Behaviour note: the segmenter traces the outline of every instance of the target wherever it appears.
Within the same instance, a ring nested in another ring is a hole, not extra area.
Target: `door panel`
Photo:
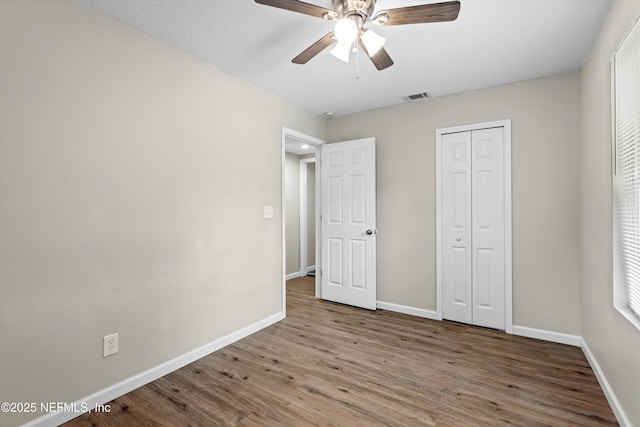
[[[505,222],[504,143],[504,127],[472,131],[472,184],[473,264],[473,324],[499,329],[505,329],[505,237],[504,226]]]
[[[329,207],[327,218],[330,223],[335,225],[342,224],[343,220],[342,214],[344,210],[342,206],[343,197],[343,193],[342,189],[343,185],[343,176],[332,176],[328,178],[329,180],[329,193],[327,199]]]
[[[442,135],[442,186],[444,190],[442,196],[442,258],[443,266],[442,270],[443,292],[443,318],[469,323],[472,321],[471,262],[471,170],[470,166],[471,146],[471,136],[469,132]]]
[[[328,262],[328,268],[326,269],[328,273],[328,284],[335,286],[343,286],[343,270],[344,272],[343,263],[343,244],[342,239],[336,238],[328,238],[328,255],[326,258]]]
[[[354,240],[351,241],[351,260],[352,269],[351,267],[352,274],[351,283],[353,288],[356,288],[366,290],[366,240]]]
[[[467,171],[462,172],[452,172],[453,186],[452,192],[453,202],[453,212],[452,216],[453,222],[452,227],[459,230],[466,229],[469,218],[468,212],[469,200],[468,202],[469,188],[468,180],[469,176]]]
[[[493,171],[478,171],[475,175],[475,188],[476,192],[474,193],[476,210],[475,215],[475,228],[479,230],[491,230],[492,228],[491,222],[492,216],[493,201],[491,196],[492,194]]]
[[[466,303],[470,294],[468,289],[469,283],[468,273],[469,269],[468,263],[467,261],[469,257],[466,248],[454,247],[452,250],[454,260],[453,279],[453,286],[454,292],[451,300],[453,304],[459,304],[466,305]]]
[[[362,139],[324,145],[321,149],[321,173],[322,215],[321,219],[322,235],[322,298],[337,302],[370,309],[376,309],[376,232],[375,155],[375,138]]]
[[[351,224],[358,224],[362,225],[366,224],[366,175],[353,175],[351,178],[351,208],[350,212],[351,214]]]
[[[491,290],[492,276],[491,266],[492,262],[493,250],[481,248],[476,251],[474,260],[476,272],[473,282],[475,287],[474,307],[492,307],[493,305],[491,301],[492,294]]]

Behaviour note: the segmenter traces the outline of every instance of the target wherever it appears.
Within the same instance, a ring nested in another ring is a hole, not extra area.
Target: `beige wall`
[[[286,258],[286,274],[296,273],[300,271],[300,156],[290,153],[285,153],[285,210]]]
[[[72,402],[274,314],[282,310],[281,211],[281,127],[285,126],[323,139],[325,121],[160,41],[73,0],[0,1],[0,266],[0,401],[33,402]],[[120,352],[115,356],[102,359],[102,335],[120,333]],[[41,414],[1,415],[0,425],[14,425]],[[263,220],[263,205],[275,206],[274,220]]]
[[[581,72],[581,215],[582,239],[581,243],[582,311],[583,337],[606,377],[632,425],[640,426],[640,332],[614,308],[613,303],[611,173],[611,123],[610,100],[610,70],[609,59],[634,18],[640,14],[640,0],[615,0],[599,35]]]
[[[429,310],[436,310],[435,193],[435,130],[439,128],[512,118],[513,278],[514,325],[580,336],[579,253],[578,149],[579,135],[579,78],[577,73],[565,74],[395,106],[328,120],[326,134],[329,142],[373,136],[377,137],[378,283],[378,300]]]

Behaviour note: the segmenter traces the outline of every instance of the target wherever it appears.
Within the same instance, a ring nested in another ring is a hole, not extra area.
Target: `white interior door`
[[[320,165],[322,211],[321,218],[322,253],[321,265],[322,298],[332,301],[374,310],[376,306],[376,216],[375,137],[324,145],[321,149],[321,161]]]
[[[505,330],[505,279],[506,275],[505,246],[506,213],[505,154],[505,131],[503,126],[485,129],[444,134],[440,138],[440,207],[441,241],[439,245],[441,264],[442,316],[446,319]]]

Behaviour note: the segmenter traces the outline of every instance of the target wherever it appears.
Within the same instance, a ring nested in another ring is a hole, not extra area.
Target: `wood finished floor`
[[[381,310],[373,312],[318,300],[313,297],[313,277],[293,279],[287,283],[287,319],[110,402],[112,412],[84,414],[64,426],[279,426],[319,425],[352,426],[377,425],[394,426],[579,426],[618,425],[591,369],[579,348],[514,336],[497,331],[454,323],[433,321]]]

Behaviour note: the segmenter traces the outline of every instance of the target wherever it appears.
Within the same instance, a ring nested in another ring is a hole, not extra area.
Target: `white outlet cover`
[[[120,334],[116,333],[103,337],[103,357],[105,357],[118,353],[119,349],[119,335]]]
[[[269,219],[273,218],[273,207],[271,206],[264,206],[264,217],[265,219]]]

